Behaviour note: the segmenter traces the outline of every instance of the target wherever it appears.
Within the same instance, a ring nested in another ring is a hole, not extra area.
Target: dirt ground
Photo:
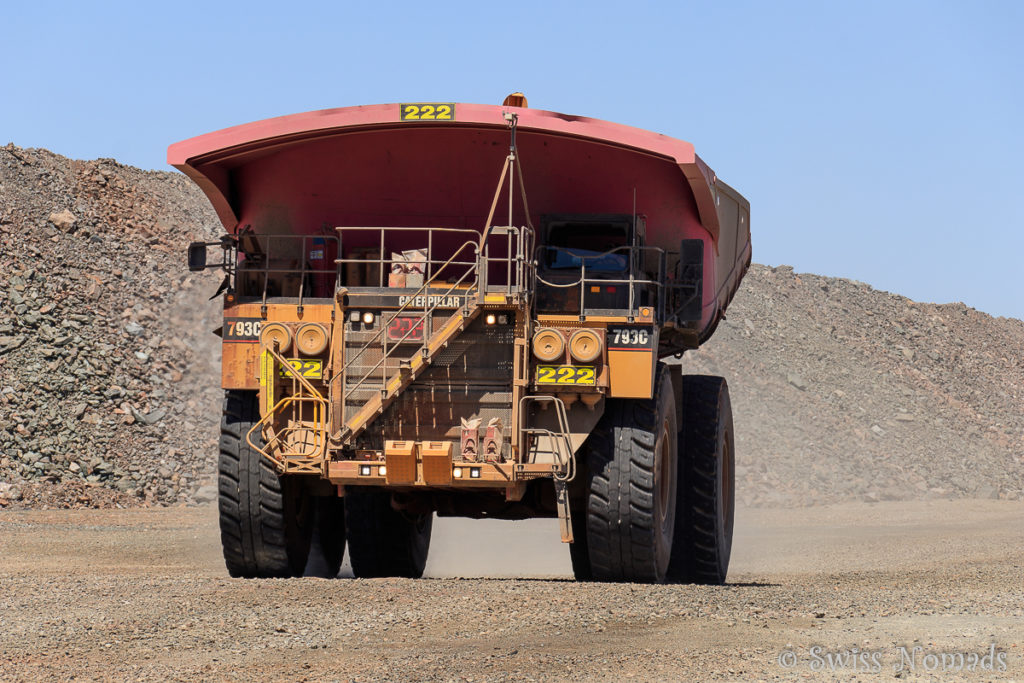
[[[729,585],[722,587],[578,584],[568,579],[568,554],[551,522],[504,523],[439,520],[425,580],[312,579],[247,581],[228,579],[220,555],[214,507],[157,509],[0,512],[0,679],[5,680],[601,680],[952,679],[961,680],[1024,679],[1024,502],[963,500],[842,505],[794,510],[741,510]]]

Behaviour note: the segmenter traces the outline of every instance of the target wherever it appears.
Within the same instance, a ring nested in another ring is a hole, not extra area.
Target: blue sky
[[[167,144],[218,128],[277,115],[337,106],[415,100],[499,103],[506,93],[521,89],[534,107],[602,118],[661,132],[693,142],[702,158],[751,201],[755,261],[855,279],[922,301],[960,301],[992,314],[1024,318],[1024,287],[1017,281],[1024,240],[1024,169],[1024,2],[883,2],[522,2],[315,3],[311,2],[13,3],[2,11],[4,68],[0,72],[0,143],[46,148],[73,158],[109,157],[144,168],[164,169]]]

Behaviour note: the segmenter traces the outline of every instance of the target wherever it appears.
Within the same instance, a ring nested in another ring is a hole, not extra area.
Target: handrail
[[[431,266],[441,261],[428,258],[433,250],[433,237],[435,232],[440,233],[479,235],[479,231],[467,228],[433,227],[398,226],[336,226],[334,230],[338,233],[339,247],[339,257],[335,260],[335,264],[375,263],[380,267],[378,286],[383,288],[384,280],[385,264],[393,262],[386,255],[385,249],[386,243],[385,236],[386,232],[402,232],[425,231],[427,235],[427,243],[428,259],[424,262],[427,267],[426,279],[429,279]],[[379,256],[375,259],[343,258],[341,237],[346,233],[353,232],[371,232],[376,231],[380,232],[379,249]],[[475,262],[454,262],[447,265],[461,265],[472,266]],[[438,272],[443,271],[444,265]]]
[[[545,436],[550,439],[554,454],[561,471],[553,475],[556,480],[565,483],[572,481],[576,474],[576,466],[574,454],[568,429],[568,420],[564,402],[560,397],[542,394],[523,396],[520,400],[518,430],[525,435],[538,436]],[[559,428],[557,433],[545,428],[525,426],[526,405],[530,403],[542,403],[549,402],[555,405]],[[560,441],[562,448],[556,447]]]
[[[271,423],[277,413],[287,405],[295,403],[310,402],[314,403],[313,418],[313,454],[303,454],[305,462],[299,469],[303,471],[313,471],[308,469],[322,464],[324,451],[326,446],[326,429],[330,419],[330,403],[306,378],[292,370],[286,358],[274,347],[264,347],[266,352],[279,362],[293,380],[297,381],[309,394],[295,393],[283,397],[266,412],[245,434],[247,444],[275,464],[282,473],[289,470],[288,459],[298,454],[285,452],[282,459],[275,458],[271,452],[290,430],[289,428],[278,434],[273,434],[272,438],[264,443],[262,448],[251,439],[253,434]]]
[[[432,232],[428,230],[428,252],[426,262],[431,270],[424,281],[397,309],[387,312],[392,319],[406,312],[413,312],[414,324],[398,339],[392,340],[387,337],[387,325],[383,324],[345,358],[344,365],[327,381],[329,385],[341,378],[341,405],[346,407],[358,391],[379,390],[379,397],[370,396],[352,419],[346,422],[346,432],[351,435],[363,429],[370,418],[363,415],[369,406],[376,405],[378,410],[416,376],[423,366],[431,362],[431,355],[444,346],[451,337],[465,326],[466,320],[478,310],[490,289],[487,285],[487,274],[492,266],[507,261],[509,266],[503,269],[508,280],[500,287],[510,293],[522,294],[529,298],[528,288],[533,274],[533,262],[530,256],[534,243],[534,233],[529,227],[494,226],[487,236],[499,236],[507,242],[496,246],[489,238],[481,248],[476,239],[468,240],[457,247],[445,261],[432,258],[434,244]],[[458,308],[437,331],[428,321],[453,293],[462,297]],[[408,351],[396,354],[401,345],[407,342],[417,328],[425,330],[417,352],[422,358],[406,357]],[[370,366],[359,369],[359,377],[350,379],[350,372],[370,349],[382,350],[380,358]],[[453,281],[438,283],[451,265],[464,265],[468,267]],[[391,374],[388,364],[398,354],[400,362],[396,374]],[[468,248],[473,248],[474,260],[470,262],[461,261]],[[455,233],[470,232],[476,237],[479,233],[458,229],[438,229],[442,232]],[[373,259],[338,259],[338,263],[361,261],[373,263]],[[426,292],[439,292],[437,297],[420,297]],[[489,252],[496,248],[500,249],[498,256],[492,257]],[[373,376],[384,367],[384,371],[378,379]],[[389,228],[378,228],[383,234]]]
[[[433,283],[433,279],[427,280],[417,289],[415,293],[409,296],[408,300],[397,309],[394,315],[398,315],[407,309],[409,306],[421,292],[425,291]],[[382,327],[364,344],[363,349],[360,349],[360,353],[379,337],[386,332],[386,328]],[[446,264],[447,265],[467,246],[475,246],[474,241],[468,241],[459,247]],[[445,295],[453,291],[465,276],[473,271],[469,269],[459,280],[446,290]],[[349,368],[355,358],[351,358],[342,369],[342,373]],[[436,279],[437,274],[433,275]]]
[[[631,315],[636,308],[635,301],[635,289],[636,285],[652,286],[659,291],[663,290],[668,286],[665,281],[667,251],[658,247],[633,245],[618,246],[598,254],[586,256],[573,252],[574,248],[544,245],[537,248],[534,260],[539,260],[543,253],[550,251],[565,252],[581,260],[579,268],[580,278],[574,281],[565,283],[550,282],[538,274],[534,275],[537,281],[549,287],[562,288],[580,287],[580,315],[585,315],[586,305],[587,283],[618,284],[628,285],[628,302],[627,309]],[[627,273],[629,278],[587,278],[587,261],[599,259],[620,252],[625,252],[628,256],[627,268],[619,271],[600,271],[605,272]],[[636,255],[651,252],[658,256],[658,264],[657,279],[641,278],[636,277]],[[665,302],[663,296],[658,296],[657,305],[660,319],[663,315]],[[558,270],[573,271],[575,268],[555,269],[550,268],[546,270]]]
[[[378,331],[355,353],[335,376],[331,378],[332,383],[337,376],[344,376],[349,367],[382,335],[386,333],[387,328],[382,325]],[[354,386],[346,388],[344,397],[346,400],[380,367],[390,358],[390,352],[385,352],[377,363],[364,374]],[[397,316],[409,306],[421,292],[425,290],[432,281],[424,281],[424,284],[393,314]],[[469,274],[474,273],[476,269],[471,269],[462,275],[457,282],[450,286],[442,296],[446,296],[456,289]],[[426,325],[427,317],[440,306],[436,302],[433,306],[426,308],[417,321]],[[459,253],[467,246],[475,246],[475,242],[469,241],[460,246],[452,258]],[[395,346],[403,342],[412,332],[412,327],[399,341],[395,342]],[[421,352],[425,347],[428,335],[424,334],[424,340],[421,346]],[[443,271],[443,266],[434,277]]]
[[[506,259],[491,257],[480,251],[476,240],[468,240],[458,247],[446,261],[442,262],[438,259],[429,259],[433,232],[480,234],[474,230],[454,228],[366,227],[337,227],[338,231],[358,230],[362,231],[379,230],[382,234],[389,230],[407,231],[428,230],[428,257],[425,263],[429,264],[442,263],[437,270],[426,278],[424,282],[392,315],[397,316],[412,308],[417,297],[428,290],[450,265],[466,265],[470,267],[453,283],[444,283],[449,285],[440,297],[445,297],[456,291],[472,275],[478,286],[481,273],[493,261],[512,261],[512,239],[508,239],[508,255]],[[331,382],[345,376],[347,372],[363,354],[384,336],[387,328],[382,325],[357,351],[347,358],[345,365],[331,378]],[[529,229],[512,228],[516,233],[517,283],[524,278],[517,272],[530,263],[522,254],[523,248],[529,246],[527,232],[532,233]],[[373,373],[386,363],[392,353],[386,350],[381,359],[362,375],[354,386],[347,387],[344,396],[346,400],[356,391],[363,386]],[[424,308],[421,315],[417,309],[417,322],[426,325],[429,316],[441,306],[437,303]],[[383,269],[383,248],[381,259],[336,259],[336,263],[379,263]],[[477,247],[475,260],[471,262],[455,260],[470,246]],[[396,347],[407,340],[416,326],[412,326],[399,340],[392,342]],[[420,350],[425,350],[428,340],[428,335],[424,335]],[[385,348],[388,340],[385,335],[383,340]],[[466,297],[468,303],[471,284]],[[511,288],[511,277],[506,285]]]
[[[261,305],[266,308],[270,281],[270,273],[291,273],[299,275],[298,309],[301,315],[305,295],[306,275],[334,274],[334,290],[337,286],[340,277],[340,270],[337,264],[332,268],[317,268],[307,267],[308,259],[307,241],[319,239],[324,241],[326,247],[327,241],[334,242],[340,249],[340,241],[336,236],[313,234],[300,234],[296,235],[276,234],[267,234],[259,235],[252,232],[251,236],[256,239],[263,238],[266,244],[266,248],[261,254],[263,268],[251,271],[263,274],[263,289],[261,297]],[[299,268],[270,268],[271,255],[274,250],[270,247],[275,240],[300,240],[301,240],[298,262]],[[247,257],[251,256],[247,252],[242,251]]]

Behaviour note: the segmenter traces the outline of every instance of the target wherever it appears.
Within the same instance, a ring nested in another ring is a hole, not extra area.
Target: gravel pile
[[[1024,499],[1024,323],[1017,319],[995,318],[960,304],[923,304],[853,281],[792,272],[792,268],[753,265],[715,336],[697,352],[683,357],[686,371],[718,373],[728,378],[733,398],[738,451],[738,494],[745,504],[759,506],[794,506],[858,500],[868,501],[966,497]]]
[[[193,499],[210,476],[215,443],[210,416],[218,408],[216,338],[208,332],[217,326],[215,305],[205,301],[216,286],[216,274],[189,275],[183,264],[187,242],[214,237],[220,227],[201,193],[182,175],[143,171],[108,160],[72,161],[44,150],[0,147],[0,504],[31,506],[167,504]]]
[[[219,340],[209,332],[220,324],[218,303],[206,301],[218,284],[218,273],[188,274],[184,264],[185,246],[194,239],[214,239],[222,231],[204,196],[182,175],[130,169],[111,160],[72,161],[43,150],[27,150],[8,145],[0,155],[0,507],[166,504],[211,500],[219,405]],[[753,266],[712,341],[682,360],[687,372],[722,374],[729,380],[736,414],[738,496],[749,506],[802,506],[852,500],[870,501],[962,497],[1024,499],[1024,322],[992,317],[959,304],[921,304],[853,281],[794,273],[790,267]]]

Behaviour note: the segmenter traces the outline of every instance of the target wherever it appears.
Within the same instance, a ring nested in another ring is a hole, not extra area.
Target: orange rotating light
[[[292,335],[290,329],[285,325],[281,323],[264,323],[260,332],[260,340],[263,345],[269,348],[273,348],[275,341],[278,345],[278,352],[286,352],[292,343]]]
[[[296,335],[296,344],[297,348],[302,354],[311,356],[320,354],[327,348],[329,339],[327,331],[324,326],[317,323],[308,323],[300,327]]]
[[[533,351],[535,356],[542,361],[550,362],[559,359],[563,356],[565,347],[565,341],[561,333],[554,329],[550,328],[542,328],[535,333],[533,340]]]
[[[597,359],[600,355],[602,349],[600,339],[597,333],[589,329],[579,329],[570,337],[569,348],[571,356],[577,361],[583,363],[588,363]]]

